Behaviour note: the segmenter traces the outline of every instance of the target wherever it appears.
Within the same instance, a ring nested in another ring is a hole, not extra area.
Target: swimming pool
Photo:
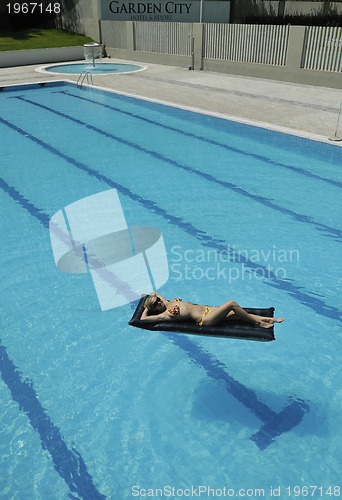
[[[76,63],[70,64],[62,63],[40,67],[36,70],[44,73],[69,74],[80,74],[83,72],[88,72],[95,75],[112,74],[116,74],[134,72],[143,70],[145,68],[140,66],[131,64],[122,63],[96,62],[94,66],[92,63]]]
[[[270,498],[281,488],[281,498],[294,498],[316,484],[315,497],[339,496],[341,461],[341,422],[340,359],[341,353],[340,228],[341,148],[130,97],[62,83],[7,88],[0,94],[2,275],[2,326],[0,347],[1,385],[0,491],[3,498],[29,499],[96,498],[122,499],[150,495],[156,498],[189,496],[205,498],[233,495]],[[89,274],[61,274],[54,264],[48,226],[53,214],[75,202],[109,190],[117,191],[128,226],[147,226],[161,229],[169,263],[169,279],[159,292],[168,297],[179,296],[195,302],[216,304],[232,298],[245,307],[274,306],[287,322],[276,327],[276,342],[262,343],[145,332],[128,327],[135,302],[102,312]]]

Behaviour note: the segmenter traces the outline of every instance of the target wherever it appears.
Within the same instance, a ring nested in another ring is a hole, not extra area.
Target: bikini
[[[203,321],[206,316],[211,312],[209,307],[207,306],[205,306],[205,310],[203,314],[202,315],[200,322],[199,321],[198,325],[201,326],[203,325]]]
[[[176,315],[180,313],[180,308],[179,304],[176,304],[174,305],[168,309],[168,312],[172,315]],[[171,302],[173,301],[180,302],[183,300],[175,297]]]
[[[167,310],[172,315],[176,315],[180,313],[180,308],[179,304],[175,304]],[[205,310],[201,317],[200,321],[199,321],[198,325],[201,326],[203,325],[203,321],[206,316],[211,312],[209,307],[207,306],[205,306]],[[173,301],[177,302],[181,302],[182,300],[178,298],[174,298]]]

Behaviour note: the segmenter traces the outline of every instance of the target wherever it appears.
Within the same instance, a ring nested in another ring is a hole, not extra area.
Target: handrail
[[[93,83],[92,74],[89,72],[82,72],[79,76],[77,80],[77,86],[83,87],[81,86],[83,85],[85,78],[86,80],[88,85],[93,85]]]

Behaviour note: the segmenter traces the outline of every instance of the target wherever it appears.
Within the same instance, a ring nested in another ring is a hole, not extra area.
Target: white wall
[[[11,67],[35,64],[49,63],[80,60],[80,59],[84,59],[84,55],[83,46],[73,46],[75,47],[55,48],[46,49],[24,50],[10,51],[0,52],[0,67]]]

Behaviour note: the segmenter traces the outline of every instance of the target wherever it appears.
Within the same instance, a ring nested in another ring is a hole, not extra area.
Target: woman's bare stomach
[[[191,320],[197,323],[201,321],[203,315],[206,311],[208,306],[199,305],[190,303],[191,302],[181,302],[180,305],[180,319],[183,320]],[[216,306],[209,306],[210,311],[216,309]]]

